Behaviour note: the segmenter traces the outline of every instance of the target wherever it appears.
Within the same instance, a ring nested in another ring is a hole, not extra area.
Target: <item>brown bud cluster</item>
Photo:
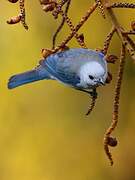
[[[131,27],[134,32],[135,30],[135,21],[132,21],[131,23]]]
[[[53,11],[56,6],[56,0],[40,0],[40,3],[42,6],[43,11],[48,12],[49,11]]]
[[[108,85],[112,80],[112,75],[109,71],[108,73],[107,77],[106,82]]]
[[[117,145],[118,143],[116,138],[110,137],[108,137],[108,145],[112,147],[118,146]]]
[[[108,55],[106,56],[106,60],[109,64],[110,63],[114,64],[118,58],[117,56],[113,55]]]
[[[15,3],[19,0],[7,0],[12,3]]]
[[[82,33],[77,37],[83,42],[84,42],[84,34]]]
[[[15,24],[19,22],[20,22],[21,18],[21,15],[17,15],[19,16],[12,17],[8,20],[7,21],[8,24]]]
[[[42,49],[42,56],[45,58],[52,54],[54,52],[52,50],[48,49]]]

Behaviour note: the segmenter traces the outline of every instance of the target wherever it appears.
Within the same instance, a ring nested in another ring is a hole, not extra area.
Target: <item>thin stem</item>
[[[64,25],[65,21],[65,19],[63,16],[62,20],[55,33],[53,36],[53,44],[52,49],[54,49],[55,48],[56,40],[58,34],[61,30]],[[64,14],[65,13],[67,16],[68,11],[71,1],[72,0],[68,0],[65,10]]]
[[[133,40],[126,34],[125,35],[124,34],[125,38],[133,49],[135,52],[135,44]]]
[[[113,132],[117,125],[118,121],[119,106],[120,96],[122,82],[124,69],[125,61],[125,48],[126,47],[122,46],[120,58],[120,62],[118,74],[118,77],[115,90],[115,95],[113,108],[113,113],[112,122],[110,126],[107,130],[104,136],[104,148],[105,152],[108,157],[110,161],[111,165],[113,165],[113,162],[112,155],[109,149],[109,145],[110,145],[108,140],[109,140],[111,133]],[[117,139],[113,138],[111,138],[115,140]]]
[[[104,7],[101,0],[95,0],[95,1],[98,5],[99,11],[100,9],[101,14],[105,20],[105,16]]]
[[[21,20],[20,20],[25,29],[28,30],[28,26],[25,21],[25,10],[24,1],[26,0],[19,0],[20,10],[20,12]]]
[[[92,91],[91,96],[92,100],[89,108],[86,114],[87,116],[91,113],[94,108],[96,103],[97,95],[96,89],[93,89],[93,93]]]
[[[103,53],[106,55],[108,51],[110,43],[114,34],[116,30],[114,26],[113,26],[107,36],[105,40],[103,49]]]
[[[129,31],[123,32],[123,34],[134,35],[135,35],[135,31],[131,31],[133,30]]]
[[[108,3],[107,7],[110,8],[135,8],[135,3],[131,3],[121,2],[118,2],[114,3],[110,3],[112,4]]]
[[[62,7],[68,0],[61,0],[61,2],[57,4],[56,10],[52,11],[54,12],[52,13],[55,18],[57,18],[60,11],[61,11]]]

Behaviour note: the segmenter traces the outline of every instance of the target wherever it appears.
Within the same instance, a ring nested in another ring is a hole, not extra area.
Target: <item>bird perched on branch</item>
[[[89,90],[105,84],[107,76],[107,64],[104,56],[105,55],[100,52],[94,51],[94,50],[79,48],[73,48],[69,49],[66,49],[66,50],[49,55],[48,57],[44,59],[39,61],[39,64],[35,69],[18,74],[13,76],[9,79],[8,86],[9,90],[19,86],[36,81],[49,79],[56,80],[63,83],[68,85],[78,90],[84,91],[85,92],[89,92]]]

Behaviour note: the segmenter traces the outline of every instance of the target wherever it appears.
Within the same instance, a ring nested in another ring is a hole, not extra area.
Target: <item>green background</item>
[[[120,104],[119,123],[114,135],[118,137],[119,143],[117,147],[112,150],[115,163],[111,168],[108,160],[103,151],[103,135],[111,120],[114,91],[118,66],[118,62],[114,65],[109,65],[109,68],[113,75],[113,80],[111,84],[98,89],[99,95],[96,107],[90,116],[84,117],[90,103],[90,99],[88,95],[74,90],[54,81],[42,81],[34,83],[12,90],[7,90],[7,84],[8,78],[12,75],[35,67],[39,60],[42,58],[41,53],[41,48],[51,48],[52,44],[52,36],[59,22],[54,20],[50,13],[44,13],[38,1],[26,1],[27,22],[29,26],[29,32],[25,31],[21,24],[13,25],[6,24],[6,20],[13,16],[18,14],[19,10],[18,4],[12,4],[5,0],[1,0],[0,5],[0,86],[0,179],[3,180],[109,180],[134,180],[135,178],[135,121],[135,100],[134,96],[135,90],[135,64],[129,56],[126,57],[126,64]],[[79,32],[84,33],[87,46],[92,49],[102,46],[105,38],[111,27],[111,23],[109,19],[104,20],[97,9]],[[94,1],[84,0],[75,0],[72,4],[69,14],[74,24],[78,22],[80,18]],[[129,29],[130,23],[135,18],[135,10],[129,10],[117,9],[115,12],[121,24],[125,27]],[[109,52],[119,55],[121,45],[117,36],[114,36]],[[60,43],[70,32],[68,26],[64,27],[56,42]],[[78,47],[78,43],[74,40],[69,43],[70,47]]]

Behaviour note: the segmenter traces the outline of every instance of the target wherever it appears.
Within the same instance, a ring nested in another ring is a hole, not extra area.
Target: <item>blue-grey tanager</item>
[[[39,65],[34,69],[30,71],[27,71],[23,73],[12,76],[9,80],[8,84],[8,88],[11,89],[21,85],[29,83],[40,80],[49,79],[56,80],[63,83],[68,85],[73,88],[87,92],[87,90],[96,88],[97,87],[101,85],[104,85],[107,77],[107,64],[104,56],[105,55],[100,52],[94,51],[94,50],[79,48],[71,48],[73,49],[68,49],[64,51],[58,52],[54,54],[52,54],[46,58],[42,60],[40,60]]]

